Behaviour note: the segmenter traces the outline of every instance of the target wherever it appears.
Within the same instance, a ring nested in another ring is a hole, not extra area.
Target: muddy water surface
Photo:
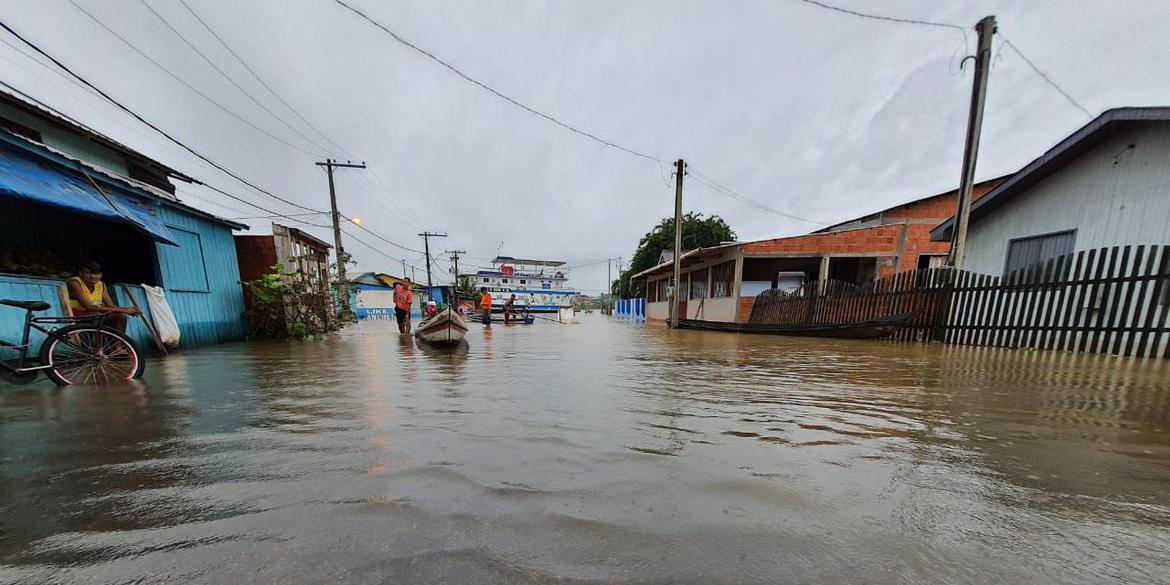
[[[33,387],[0,389],[0,583],[825,583],[1170,583],[1170,364],[1095,357],[669,331],[611,322],[590,314],[579,324],[475,328],[465,351],[437,353],[391,333],[390,323],[365,323],[320,343],[244,343],[194,350],[151,364],[143,384],[103,389]]]

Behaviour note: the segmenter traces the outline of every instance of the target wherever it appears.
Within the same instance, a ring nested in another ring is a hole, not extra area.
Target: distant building
[[[350,305],[359,319],[394,319],[394,285],[405,279],[383,273],[367,272],[350,279]],[[412,306],[412,316],[421,317],[421,306],[425,303],[426,297],[424,289],[416,283],[412,283],[412,289],[414,293],[414,302]]]
[[[182,346],[242,339],[245,334],[240,277],[232,232],[247,226],[208,214],[180,201],[170,180],[189,182],[193,179],[74,121],[14,95],[0,92],[0,237],[0,298],[48,301],[54,314],[62,314],[58,292],[65,278],[75,273],[81,260],[101,262],[110,294],[122,306],[130,306],[127,290],[149,314],[141,284],[163,287],[179,326]],[[19,310],[0,310],[0,329],[19,332],[24,315]],[[128,332],[144,349],[153,346],[141,321],[133,319]]]
[[[311,320],[310,329],[316,331],[336,329],[335,317],[336,311],[333,301],[329,273],[329,255],[332,245],[299,229],[272,223],[272,235],[236,235],[235,240],[241,278],[245,283],[279,271],[288,279],[296,281],[297,294],[286,296],[282,314],[262,316],[275,321],[272,325],[290,330],[294,323]],[[245,289],[248,312],[259,319],[252,299]]]
[[[726,244],[682,253],[681,317],[692,319],[734,322],[746,321],[756,295],[770,288],[796,288],[809,281],[834,279],[859,286],[904,271],[940,266],[944,263],[950,247],[949,243],[931,241],[931,229],[954,214],[957,208],[957,189],[922,198],[839,223],[805,235]],[[668,287],[674,265],[672,258],[632,277],[646,280],[646,317],[652,320],[669,318]],[[978,183],[973,196],[978,198],[998,184],[1002,177]]]
[[[1112,246],[1170,244],[1170,107],[1117,108],[1105,112],[997,186],[972,206],[963,269],[978,273],[1002,274],[1073,252]],[[950,242],[955,222],[948,220],[933,230],[932,237],[937,242]]]

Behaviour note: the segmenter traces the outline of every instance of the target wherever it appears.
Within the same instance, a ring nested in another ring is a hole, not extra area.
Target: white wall
[[[1075,249],[1079,251],[1115,245],[1160,244],[1170,243],[1170,123],[1149,123],[1123,130],[1013,199],[970,225],[964,268],[977,273],[999,274],[1003,271],[1009,239],[1072,229],[1077,229]]]
[[[666,321],[669,317],[669,303],[664,301],[660,302],[652,302],[646,304],[646,316],[647,320],[659,320]]]

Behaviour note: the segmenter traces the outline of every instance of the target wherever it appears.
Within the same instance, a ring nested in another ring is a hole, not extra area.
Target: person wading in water
[[[395,284],[395,289],[393,294],[395,309],[395,316],[397,321],[400,334],[406,334],[410,333],[411,327],[410,312],[413,300],[413,294],[410,287],[410,278],[406,278]]]
[[[482,321],[484,325],[490,327],[491,321],[491,309],[492,297],[485,287],[481,287],[480,291],[481,295],[479,307],[482,317]]]

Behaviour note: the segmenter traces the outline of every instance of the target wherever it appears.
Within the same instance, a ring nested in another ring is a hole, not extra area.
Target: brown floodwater
[[[695,583],[924,583],[1170,583],[1170,363],[1048,353],[672,331],[585,315],[579,324],[474,328],[463,351],[436,352],[395,334],[389,322],[367,322],[318,343],[241,343],[193,350],[150,364],[142,383],[103,388],[0,388],[0,583]]]

